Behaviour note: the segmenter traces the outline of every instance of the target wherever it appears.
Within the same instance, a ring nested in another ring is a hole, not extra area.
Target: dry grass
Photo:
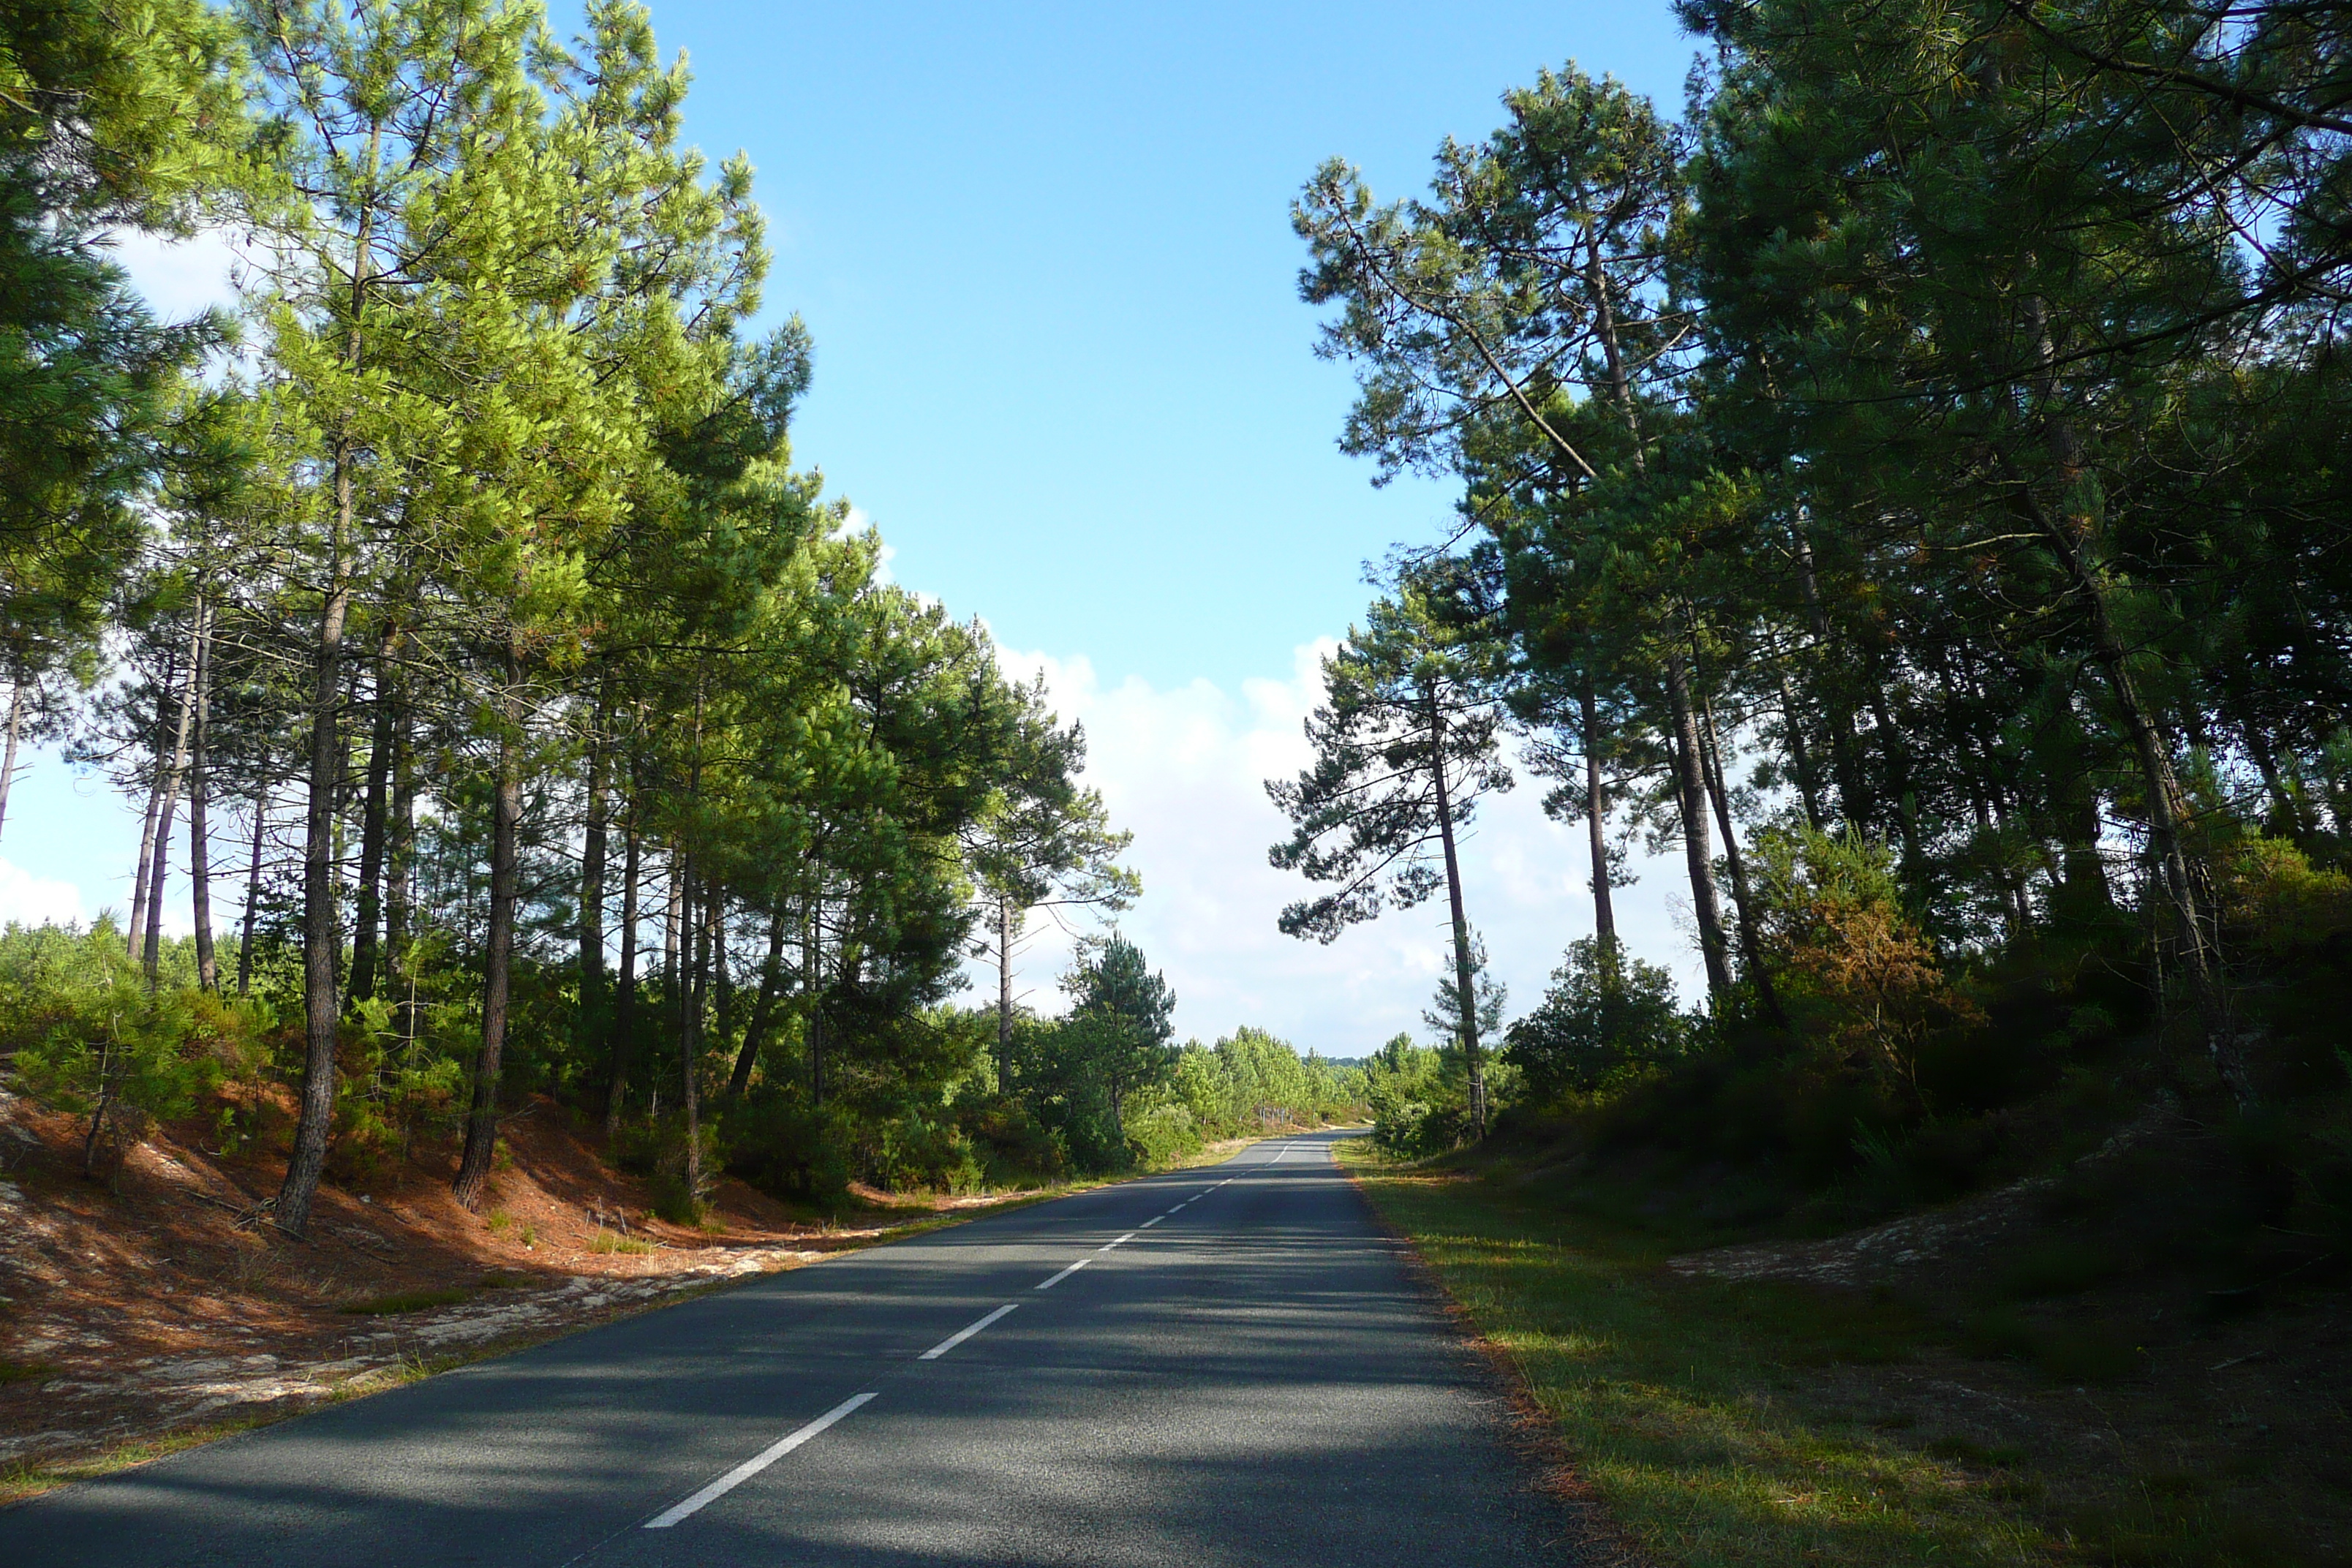
[[[462,1289],[412,1289],[367,1298],[343,1304],[338,1310],[348,1315],[393,1315],[411,1313],[459,1304],[467,1299],[468,1293]]]
[[[600,1228],[590,1244],[590,1251],[599,1255],[645,1255],[655,1251],[654,1244],[644,1239],[622,1235]]]

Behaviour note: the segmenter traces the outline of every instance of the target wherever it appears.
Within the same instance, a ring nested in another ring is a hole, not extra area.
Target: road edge
[[[1657,1568],[1656,1563],[1616,1522],[1583,1474],[1575,1454],[1534,1394],[1532,1384],[1513,1352],[1484,1333],[1471,1310],[1445,1286],[1442,1275],[1422,1253],[1413,1237],[1391,1218],[1350,1162],[1341,1159],[1335,1141],[1331,1158],[1380,1232],[1392,1243],[1408,1275],[1428,1294],[1510,1413],[1503,1424],[1506,1445],[1527,1468],[1531,1488],[1560,1508],[1581,1540],[1559,1542],[1582,1568]]]

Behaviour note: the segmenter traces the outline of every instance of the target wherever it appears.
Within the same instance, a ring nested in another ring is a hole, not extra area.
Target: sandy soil
[[[720,1184],[711,1226],[698,1231],[654,1219],[643,1184],[604,1164],[597,1138],[550,1101],[537,1100],[502,1125],[511,1157],[481,1215],[465,1212],[449,1196],[452,1151],[432,1147],[358,1190],[322,1186],[306,1239],[286,1237],[255,1210],[276,1189],[283,1157],[217,1158],[203,1147],[201,1124],[157,1130],[108,1184],[82,1178],[79,1123],[0,1092],[0,1468],[18,1475],[194,1427],[288,1411],[410,1376],[422,1366],[644,1308],[673,1294],[740,1276],[793,1267],[870,1241],[937,1208],[985,1205],[989,1199],[912,1200],[864,1193],[855,1211],[814,1223],[733,1181]],[[352,1310],[420,1291],[443,1301],[397,1312]]]

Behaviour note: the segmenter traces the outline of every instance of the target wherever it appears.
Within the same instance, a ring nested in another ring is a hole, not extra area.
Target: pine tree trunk
[[[1687,667],[1681,654],[1669,654],[1664,660],[1666,688],[1675,731],[1674,757],[1687,868],[1692,887],[1694,914],[1697,926],[1711,1001],[1719,1004],[1728,1001],[1733,986],[1714,872],[1708,820],[1707,790],[1700,758],[1700,745],[1688,682]]]
[[[997,1060],[999,1093],[1010,1092],[1012,1083],[1012,1048],[1013,1005],[1011,960],[1014,920],[1010,893],[1000,893],[998,900],[999,1005],[997,1022]]]
[[[161,710],[159,707],[153,747],[154,770],[143,815],[140,847],[134,869],[134,883],[125,937],[126,958],[138,960],[145,926],[154,842],[165,782],[165,773],[161,754]],[[176,680],[176,668],[167,666],[166,684]]]
[[[1780,1028],[1788,1024],[1764,959],[1754,920],[1752,897],[1728,807],[1727,787],[1721,760],[1720,744],[1712,711],[1711,697],[1702,692],[1700,701],[1705,728],[1703,737],[1706,767],[1706,780],[1717,826],[1723,837],[1727,868],[1732,879],[1736,910],[1747,976],[1755,986],[1768,1020]]]
[[[2094,516],[2069,511],[2066,499],[2085,468],[2073,426],[2057,410],[2056,350],[2043,300],[2031,296],[2025,303],[2045,408],[2044,433],[2063,487],[2058,510],[2045,509],[2029,486],[2021,487],[2023,502],[2054,549],[2072,584],[2090,605],[2096,656],[2144,775],[2152,848],[2174,915],[2182,967],[2189,980],[2207,1055],[2220,1079],[2242,1108],[2253,1104],[2255,1091],[2237,1047],[2183,833],[2190,813],[2170,756],[2168,742],[2140,696],[2130,672],[2126,644],[2114,619],[2110,586],[2103,567],[2087,558],[2095,546]]]
[[[305,1060],[292,1152],[275,1206],[274,1223],[290,1235],[303,1234],[325,1162],[337,1086],[338,978],[341,942],[336,857],[336,800],[346,762],[341,703],[346,626],[354,593],[358,447],[347,426],[337,431],[332,445],[332,510],[321,600],[313,648],[304,847],[303,921]],[[350,279],[348,331],[341,360],[348,370],[361,369],[364,346],[363,322],[370,279],[374,209],[369,205],[359,213]],[[367,166],[373,173],[381,131],[372,133]]]
[[[336,456],[338,526],[332,542],[326,595],[314,645],[304,845],[303,923],[305,1058],[294,1145],[277,1204],[276,1223],[292,1235],[302,1235],[324,1166],[337,1085],[338,973],[341,938],[336,870],[336,796],[344,765],[341,705],[343,638],[352,593],[346,560],[353,500],[352,454],[347,443],[339,443]]]
[[[1778,682],[1785,732],[1808,826],[1816,832],[1823,831],[1824,824],[1818,781],[1815,775],[1795,696],[1784,668],[1778,672]]]
[[[387,631],[377,657],[369,759],[362,810],[362,840],[348,1000],[356,1003],[376,995],[380,966],[379,931],[383,910],[382,890],[394,709],[389,691],[389,668],[395,643],[394,635]]]
[[[713,996],[717,1036],[721,1050],[733,1037],[736,1018],[736,989],[729,960],[727,910],[723,891],[714,882],[710,889],[708,914],[710,952],[710,982]]]
[[[212,672],[212,647],[215,628],[208,617],[198,643],[190,774],[190,857],[192,908],[199,987],[217,994],[219,976],[211,908],[209,843],[209,700]]]
[[[266,780],[257,780],[253,798],[253,826],[248,870],[242,909],[237,974],[237,994],[241,998],[250,995],[258,892],[270,793]]]
[[[1616,935],[1606,834],[1608,813],[1599,757],[1601,736],[1599,712],[1591,680],[1586,677],[1579,691],[1582,749],[1587,787],[1586,812],[1590,852],[1592,868],[1591,886],[1595,907],[1595,933],[1604,964],[1614,969]]]
[[[188,770],[190,738],[200,672],[205,616],[200,602],[193,617],[186,685],[181,693],[172,756],[163,797],[157,819],[148,885],[142,964],[145,982],[151,994],[157,989],[159,976],[162,912],[168,875],[172,831],[179,797]]]
[[[682,908],[682,957],[687,968],[683,991],[684,1008],[679,1035],[683,1120],[685,1128],[684,1176],[689,1211],[699,1214],[704,1191],[699,1126],[699,1094],[698,1075],[711,942],[709,921],[696,906],[693,863],[690,857],[685,859],[680,879],[685,897]]]
[[[521,805],[521,753],[520,716],[509,710],[501,732],[493,811],[489,900],[485,960],[481,1042],[476,1066],[464,1152],[452,1189],[460,1206],[478,1213],[483,1202],[495,1159],[504,1042],[509,1001],[512,939],[517,887],[517,843]],[[519,679],[519,673],[509,668],[508,679]]]
[[[2042,794],[2035,817],[2036,833],[2058,846],[2058,871],[2047,911],[2054,923],[2068,926],[2096,926],[2108,922],[2116,910],[2101,846],[2102,824],[2086,754],[2087,741],[2063,683],[2054,671],[2045,677],[2042,700],[2051,708],[2051,717],[2029,730],[2034,773],[2042,783]]]
[[[2233,725],[2245,744],[2248,756],[2253,761],[2272,804],[2271,816],[2274,826],[2282,828],[2288,836],[2300,838],[2313,831],[2295,793],[2285,783],[2274,751],[2260,721],[2249,716],[2235,720]],[[0,790],[0,808],[5,808],[5,792]]]
[[[2084,564],[2080,538],[2043,513],[2071,578],[2090,602],[2097,657],[2143,773],[2149,813],[2151,846],[2174,916],[2181,967],[2188,978],[2207,1055],[2219,1077],[2241,1106],[2252,1106],[2257,1097],[2233,1036],[2203,915],[2197,880],[2181,835],[2190,814],[2164,737],[2138,693],[2129,669],[2126,646],[2113,619],[2105,581]]]
[[[1486,1133],[1487,1110],[1469,931],[1465,915],[1445,763],[1444,718],[1433,691],[1427,700],[1432,773],[1450,908],[1460,1026],[1468,1078],[1473,1139],[1482,1140]]]
[[[740,1099],[746,1093],[772,1016],[780,988],[784,927],[781,905],[770,915],[767,952],[755,1005],[726,1091],[730,1099]]]
[[[635,1027],[638,930],[641,920],[639,902],[641,845],[632,801],[625,817],[619,967],[608,1054],[609,1064],[604,1119],[607,1141],[616,1134],[627,1089],[627,1078]]]
[[[1915,784],[1915,773],[1909,748],[1886,703],[1885,695],[1887,682],[1877,676],[1875,658],[1867,701],[1879,735],[1883,737],[1893,788],[1890,793],[1901,849],[1901,868],[1904,879],[1913,888],[1923,887],[1927,880]]]
[[[1873,809],[1854,745],[1853,712],[1830,691],[1822,692],[1822,706],[1843,818],[1848,826],[1866,832],[1871,825]],[[1801,518],[1791,535],[1799,573],[1799,581],[1814,633],[1818,661],[1825,666],[1833,657],[1834,639],[1821,593],[1804,518]]]
[[[390,737],[391,798],[385,833],[383,971],[396,1000],[399,1035],[404,1045],[414,1042],[419,1033],[414,955],[410,952],[416,782],[404,700],[405,685],[396,668],[392,673],[389,695],[394,716]]]
[[[663,970],[663,1005],[669,1016],[669,1026],[674,1038],[683,1021],[680,984],[680,890],[677,858],[673,852],[665,879]]]
[[[824,1102],[824,1059],[825,1048],[824,1008],[822,918],[822,893],[812,895],[808,921],[803,931],[803,970],[808,1009],[805,1031],[810,1074],[812,1108],[822,1110]]]
[[[608,694],[601,694],[592,719],[593,729],[586,762],[586,811],[579,903],[578,959],[579,1026],[577,1037],[584,1057],[605,1037],[604,913],[607,844],[608,752],[604,738],[604,723]]]
[[[1727,996],[1731,986],[1704,816],[1706,786],[1700,773],[1686,672],[1678,655],[1666,658],[1666,682],[1675,731],[1678,787],[1696,913],[1711,997]],[[1616,331],[1612,283],[1601,264],[1598,228],[1590,231],[1585,279],[1594,299],[1596,320],[1615,401],[1632,443],[1633,468],[1646,474],[1646,458],[1635,400]]]
[[[16,770],[26,682],[19,671],[11,680],[11,693],[5,741],[5,752],[0,752],[0,828],[5,828],[5,813],[11,787]]]

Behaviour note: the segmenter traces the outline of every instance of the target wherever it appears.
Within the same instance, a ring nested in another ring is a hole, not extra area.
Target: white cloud
[[[1249,1023],[1328,1055],[1360,1056],[1400,1029],[1424,1034],[1421,1019],[1446,956],[1446,912],[1442,899],[1351,930],[1328,947],[1280,935],[1276,916],[1309,885],[1268,865],[1265,853],[1287,826],[1264,792],[1264,780],[1297,772],[1309,759],[1300,723],[1320,697],[1319,658],[1334,646],[1328,638],[1297,649],[1287,677],[1244,680],[1238,697],[1202,679],[1165,691],[1135,678],[1106,688],[1088,660],[1003,650],[1006,672],[1023,679],[1042,671],[1062,718],[1084,723],[1089,744],[1088,781],[1102,791],[1115,825],[1135,831],[1131,860],[1145,880],[1145,897],[1119,922],[1178,992],[1178,1033],[1210,1039]],[[1539,787],[1522,787],[1484,805],[1462,847],[1466,910],[1487,944],[1493,973],[1509,986],[1513,1015],[1535,1005],[1565,944],[1592,929],[1581,833],[1543,816]],[[1637,952],[1685,973],[1694,967],[1666,910],[1674,861],[1641,863],[1642,885],[1618,893],[1620,931]],[[1068,941],[1049,931],[1022,958],[1022,979],[1034,1005],[1053,1011],[1052,978],[1066,961]],[[979,989],[992,995],[992,973]]]
[[[185,240],[173,240],[146,230],[121,230],[112,235],[115,257],[129,274],[132,283],[163,320],[185,321],[214,306],[234,310],[238,301],[234,279],[239,254],[226,231],[206,229]]]
[[[80,922],[87,920],[79,888],[69,881],[36,876],[0,858],[0,925],[17,923],[31,926]]]

